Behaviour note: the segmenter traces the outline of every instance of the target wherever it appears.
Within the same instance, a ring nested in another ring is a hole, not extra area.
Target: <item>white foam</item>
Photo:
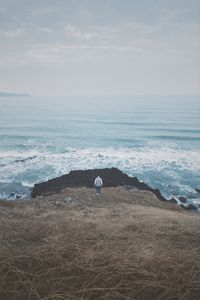
[[[115,166],[124,170],[131,170],[138,173],[144,170],[154,170],[161,171],[167,168],[172,169],[187,170],[189,171],[200,172],[200,155],[198,151],[182,150],[173,149],[165,147],[162,147],[158,149],[154,148],[138,149],[108,147],[110,148],[97,148],[75,149],[69,148],[67,152],[63,153],[55,153],[34,151],[20,152],[11,151],[0,153],[0,158],[5,157],[10,159],[15,158],[25,159],[34,156],[34,159],[23,161],[23,163],[16,162],[1,167],[1,176],[3,180],[10,177],[14,177],[18,174],[21,174],[27,170],[36,169],[40,170],[46,167],[51,167],[57,176],[68,172],[73,169],[83,169]]]
[[[179,196],[191,194],[192,195],[197,192],[188,185],[183,184],[181,177],[186,173],[192,176],[199,176],[200,170],[200,156],[199,151],[191,150],[184,150],[163,146],[161,147],[147,147],[142,149],[136,148],[120,148],[114,147],[77,149],[73,148],[67,148],[65,152],[56,153],[37,151],[22,151],[24,152],[11,151],[0,153],[0,162],[7,160],[9,164],[0,167],[0,182],[9,182],[20,181],[24,187],[33,187],[34,184],[58,176],[68,173],[72,170],[111,167],[116,167],[132,176],[136,175],[152,186],[155,181],[151,176],[151,172],[157,172],[155,187],[161,188],[161,192],[166,193],[167,178],[174,180],[170,183],[166,197],[169,196],[174,188],[177,190]]]
[[[31,183],[27,181],[22,181],[21,183],[24,187],[28,187],[32,188],[34,185],[34,183]]]
[[[0,154],[0,159],[3,158],[18,158],[25,159],[30,157],[39,155],[40,153],[41,152],[34,150],[30,150],[32,151],[1,151]]]
[[[1,200],[6,199],[9,197],[7,193],[3,192],[1,193],[0,194],[0,198]]]

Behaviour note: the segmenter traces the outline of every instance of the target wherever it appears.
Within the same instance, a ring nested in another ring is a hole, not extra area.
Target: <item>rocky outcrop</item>
[[[32,197],[34,198],[38,196],[55,193],[65,188],[70,187],[79,187],[84,186],[92,189],[95,178],[99,175],[103,179],[104,187],[108,187],[127,186],[135,188],[142,190],[147,190],[152,192],[162,201],[166,200],[160,193],[159,189],[153,189],[143,182],[141,182],[135,177],[131,177],[116,168],[107,168],[103,169],[94,169],[84,170],[72,171],[68,174],[34,185],[32,192]]]
[[[172,198],[169,200],[168,201],[174,204],[177,204],[177,200],[174,198]]]
[[[187,203],[187,198],[182,196],[177,198],[179,199],[179,201],[183,203]]]
[[[193,204],[189,203],[191,204],[185,205],[181,204],[180,207],[185,208],[183,209],[195,211],[199,208]]]

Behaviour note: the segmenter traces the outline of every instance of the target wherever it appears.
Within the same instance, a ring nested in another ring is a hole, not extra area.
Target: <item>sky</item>
[[[200,25],[200,0],[62,0],[0,0],[0,91],[23,92],[40,96],[67,96],[76,95],[81,96],[118,95],[183,95],[200,94]]]

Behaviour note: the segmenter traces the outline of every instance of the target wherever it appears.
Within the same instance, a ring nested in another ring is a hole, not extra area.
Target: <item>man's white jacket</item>
[[[97,187],[103,186],[103,182],[101,178],[99,177],[97,177],[94,182],[94,185]]]

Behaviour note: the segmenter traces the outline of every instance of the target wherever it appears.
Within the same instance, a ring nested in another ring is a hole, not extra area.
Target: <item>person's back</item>
[[[98,176],[95,180],[94,185],[97,186],[102,186],[103,184],[102,180],[100,176]]]
[[[96,194],[99,195],[100,195],[101,191],[101,186],[103,186],[103,182],[100,176],[97,176],[95,179],[94,184],[96,188]]]

